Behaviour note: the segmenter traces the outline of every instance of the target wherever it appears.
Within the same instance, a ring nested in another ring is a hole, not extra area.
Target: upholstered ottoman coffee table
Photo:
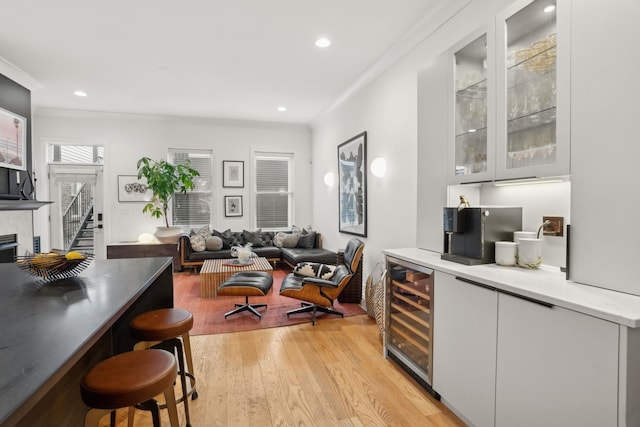
[[[217,292],[217,296],[245,296],[245,304],[235,304],[236,308],[226,313],[225,318],[231,315],[244,311],[250,311],[261,319],[262,315],[255,309],[261,307],[266,307],[266,304],[249,304],[249,296],[265,296],[271,288],[273,283],[272,275],[266,272],[250,271],[236,273],[226,280],[223,284],[218,287]]]

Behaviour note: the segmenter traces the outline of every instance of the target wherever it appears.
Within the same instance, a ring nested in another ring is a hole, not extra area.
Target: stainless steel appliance
[[[453,208],[445,207],[443,214],[444,250],[441,257],[444,259],[468,265],[491,263],[495,262],[495,241],[509,241],[513,240],[513,232],[522,230],[522,207],[483,206],[477,207]]]

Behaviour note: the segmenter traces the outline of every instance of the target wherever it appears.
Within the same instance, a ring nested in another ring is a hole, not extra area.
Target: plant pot
[[[168,227],[164,226],[155,227],[157,228],[154,234],[157,240],[162,243],[178,243],[179,237],[182,232],[182,228],[177,226],[172,226]]]

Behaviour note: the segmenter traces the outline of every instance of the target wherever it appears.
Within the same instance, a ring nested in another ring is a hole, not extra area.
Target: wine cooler
[[[431,391],[433,362],[432,357],[432,339],[433,335],[432,320],[434,273],[431,269],[402,260],[387,256],[386,260],[387,264],[385,322],[385,355],[393,359],[397,362],[421,384]]]

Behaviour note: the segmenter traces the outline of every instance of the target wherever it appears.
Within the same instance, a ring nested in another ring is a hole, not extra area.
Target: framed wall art
[[[339,203],[339,232],[367,237],[366,183],[366,150],[367,132],[362,132],[338,146]]]
[[[244,188],[244,161],[223,161],[223,187],[228,188]]]
[[[143,178],[139,180],[136,175],[118,175],[118,202],[147,202],[152,200],[153,194],[151,190],[147,188],[145,179]]]
[[[26,155],[27,119],[2,108],[0,108],[0,167],[22,170],[26,170]]]
[[[224,198],[225,204],[224,202],[225,210],[225,217],[239,217],[243,216],[243,211],[242,196],[225,196]]]

